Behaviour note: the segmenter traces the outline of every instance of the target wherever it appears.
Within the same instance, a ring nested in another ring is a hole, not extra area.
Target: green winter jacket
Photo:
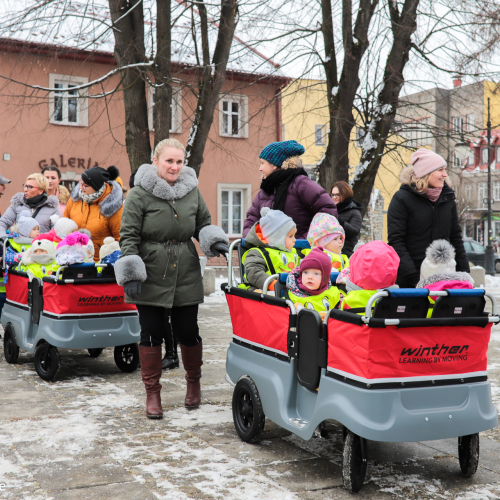
[[[194,170],[188,167],[183,167],[175,184],[171,186],[157,175],[157,168],[152,165],[141,165],[135,177],[135,186],[130,192],[125,202],[121,223],[120,244],[122,255],[115,265],[115,273],[119,286],[129,281],[138,280],[142,282],[142,290],[137,300],[133,300],[126,296],[126,302],[167,308],[203,303],[204,295],[199,257],[192,237],[198,239],[203,252],[209,257],[213,256],[209,248],[217,241],[229,242],[221,228],[211,225],[211,216],[197,186],[198,182]]]

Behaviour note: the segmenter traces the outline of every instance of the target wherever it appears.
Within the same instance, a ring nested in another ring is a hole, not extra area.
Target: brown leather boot
[[[161,403],[160,393],[162,385],[159,382],[162,372],[162,350],[161,345],[152,347],[144,346],[139,346],[139,354],[140,358],[142,379],[146,389],[146,416],[151,419],[159,419],[163,418],[163,413]]]
[[[181,352],[183,364],[186,372],[185,378],[187,382],[187,389],[185,401],[185,407],[190,408],[195,408],[199,406],[201,399],[200,383],[202,360],[202,341],[194,347],[188,347],[181,344]]]

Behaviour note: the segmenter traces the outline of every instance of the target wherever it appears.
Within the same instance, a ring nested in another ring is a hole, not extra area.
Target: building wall
[[[2,84],[0,95],[0,173],[12,180],[0,202],[0,208],[2,212],[8,207],[11,196],[22,190],[22,185],[29,174],[40,171],[44,164],[55,164],[64,172],[80,174],[84,169],[97,165],[104,167],[116,165],[126,186],[131,172],[125,145],[125,118],[122,94],[117,92],[104,99],[88,99],[88,127],[65,126],[49,123],[49,102],[47,92],[35,92],[20,85],[9,82]],[[265,145],[276,140],[278,136],[277,114],[275,96],[279,83],[257,83],[250,78],[246,80],[228,78],[223,87],[223,94],[248,95],[248,138],[233,138],[219,136],[219,110],[215,112],[214,120],[204,154],[204,162],[200,175],[200,188],[212,215],[212,222],[217,224],[220,211],[220,199],[218,207],[218,185],[235,184],[245,189],[244,213],[259,188],[260,179],[258,154]],[[95,79],[114,69],[115,65],[72,60],[38,55],[0,53],[0,62],[4,74],[10,75],[12,79],[34,85],[49,87],[49,74],[70,75]],[[179,133],[170,134],[185,144],[188,137],[193,111],[196,107],[196,99],[186,87],[182,92],[182,122]],[[100,86],[92,87],[89,91],[90,95],[113,91],[120,79],[115,75]],[[194,83],[195,75],[183,75]],[[10,155],[10,161],[4,160],[4,155]]]

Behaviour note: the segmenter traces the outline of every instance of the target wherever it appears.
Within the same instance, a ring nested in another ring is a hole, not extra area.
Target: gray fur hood
[[[444,273],[434,274],[426,278],[422,279],[417,283],[416,288],[424,288],[425,286],[433,284],[440,281],[465,281],[471,283],[474,287],[474,281],[470,274],[465,272],[450,272],[448,273]]]
[[[102,215],[109,218],[113,215],[122,207],[123,203],[123,191],[119,183],[115,181],[108,181],[107,183],[111,185],[112,189],[110,193],[99,203],[99,208]],[[74,203],[82,199],[80,193],[80,187],[78,183],[72,191],[71,196]]]
[[[163,179],[158,176],[158,170],[156,166],[148,164],[143,164],[137,171],[135,178],[135,186],[140,186],[155,197],[168,201],[180,199],[185,196],[198,186],[198,181],[194,169],[184,166],[181,170],[178,178],[172,187]]]
[[[31,209],[24,201],[24,192],[19,192],[14,195],[11,199],[11,204],[14,208],[20,206],[25,206]],[[59,206],[59,200],[55,195],[50,195],[45,202],[38,206],[47,206],[51,208],[55,208]]]

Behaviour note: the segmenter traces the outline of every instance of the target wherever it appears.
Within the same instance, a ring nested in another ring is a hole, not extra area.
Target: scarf
[[[36,263],[39,264],[44,265],[52,263],[54,261],[54,257],[49,254],[35,254],[37,255],[32,254],[31,256],[31,260]]]
[[[435,203],[438,199],[442,191],[442,188],[428,188],[423,194],[433,203]]]
[[[291,168],[289,169],[279,169],[275,171],[262,181],[260,186],[263,191],[270,195],[274,194],[275,196],[273,205],[273,209],[276,210],[284,211],[284,208],[287,196],[288,187],[297,177],[303,175],[307,176],[306,171],[302,168]]]
[[[39,205],[43,204],[47,199],[47,195],[44,191],[43,193],[34,197],[30,198],[26,198],[26,196],[25,195],[23,200],[26,205],[27,205],[32,209],[36,208]]]
[[[101,197],[104,192],[106,186],[106,182],[98,191],[89,195],[84,194],[80,187],[80,195],[83,200],[87,203],[89,204],[95,201],[99,198]]]
[[[348,204],[354,199],[351,197],[349,197],[347,198],[341,202],[337,203],[336,206],[339,213],[345,208],[349,205]]]

